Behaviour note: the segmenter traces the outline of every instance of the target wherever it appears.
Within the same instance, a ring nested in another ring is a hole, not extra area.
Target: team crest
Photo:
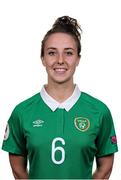
[[[81,117],[77,117],[76,119],[75,117],[74,123],[76,128],[81,131],[87,131],[90,126],[90,122],[87,118]]]

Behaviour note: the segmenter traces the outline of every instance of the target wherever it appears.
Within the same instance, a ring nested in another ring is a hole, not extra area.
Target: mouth
[[[54,68],[54,71],[59,74],[64,74],[67,70],[67,68]]]

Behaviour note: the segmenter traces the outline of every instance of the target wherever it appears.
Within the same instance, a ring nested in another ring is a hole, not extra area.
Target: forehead
[[[58,32],[60,33],[54,33],[50,35],[49,36],[46,41],[45,44],[45,48],[53,47],[56,48],[72,48],[76,49],[77,47],[76,42],[73,36],[66,33],[62,33]]]

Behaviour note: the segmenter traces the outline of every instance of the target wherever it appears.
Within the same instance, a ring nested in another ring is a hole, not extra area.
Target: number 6
[[[64,139],[63,139],[59,137],[55,138],[52,142],[52,155],[51,153],[52,157],[52,161],[56,164],[62,164],[64,162],[65,158],[65,152],[63,148],[59,146],[57,147],[55,147],[55,145],[57,141],[61,141],[62,144],[65,145],[65,143]],[[61,151],[62,155],[62,158],[58,161],[55,159],[55,155],[56,151]]]

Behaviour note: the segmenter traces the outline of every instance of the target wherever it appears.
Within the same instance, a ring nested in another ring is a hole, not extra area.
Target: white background
[[[82,56],[80,64],[75,75],[75,82],[79,85],[80,89],[96,97],[106,103],[112,112],[118,139],[119,151],[121,147],[121,139],[120,141],[121,133],[121,90],[121,36],[121,9],[120,0],[65,0],[42,0],[15,0],[7,1],[1,0],[0,3],[0,145],[1,147],[6,123],[15,105],[40,91],[43,84],[46,83],[46,73],[39,57],[40,53],[41,41],[45,33],[50,29],[56,18],[64,15],[68,15],[74,18],[77,18],[81,25],[83,30],[82,39]],[[14,180],[8,160],[8,154],[0,149],[0,180]],[[113,170],[110,180],[121,179],[121,155],[120,151],[115,156],[115,161]]]

